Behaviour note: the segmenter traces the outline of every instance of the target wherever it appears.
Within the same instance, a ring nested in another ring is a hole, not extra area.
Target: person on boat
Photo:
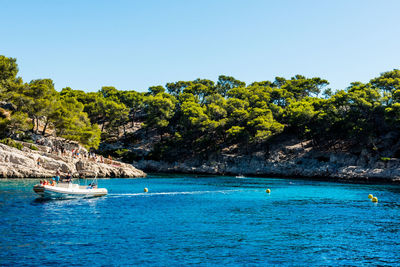
[[[60,179],[60,172],[58,169],[56,172],[55,181],[58,183]]]
[[[66,182],[71,182],[71,174],[69,171],[68,173],[64,180]]]

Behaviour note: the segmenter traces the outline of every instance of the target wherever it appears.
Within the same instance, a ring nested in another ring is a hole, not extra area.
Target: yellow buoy
[[[371,195],[370,193],[368,196],[369,199],[372,199],[373,197],[372,193]]]
[[[270,193],[271,191],[272,190],[268,189],[267,188],[266,193]]]
[[[148,188],[144,188],[144,192],[148,193],[146,192],[148,192]]]
[[[378,202],[378,198],[377,197],[373,197],[372,200],[372,202]]]

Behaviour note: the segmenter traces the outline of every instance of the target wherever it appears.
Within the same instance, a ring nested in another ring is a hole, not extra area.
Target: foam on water
[[[226,194],[232,192],[236,192],[240,190],[217,190],[213,191],[197,191],[177,192],[165,192],[145,193],[128,193],[110,194],[106,195],[112,197],[121,196],[149,196],[168,195],[185,195],[204,194],[217,193],[222,194]]]

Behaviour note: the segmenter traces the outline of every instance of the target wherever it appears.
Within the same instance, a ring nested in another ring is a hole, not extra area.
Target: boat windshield
[[[74,175],[74,177],[78,177],[76,179],[78,184],[80,184],[80,180],[82,179],[85,181],[85,185],[87,185],[87,182],[90,181],[89,185],[90,186],[94,188],[95,186],[96,188],[98,183],[97,180],[97,172],[91,171],[81,171]],[[93,177],[91,181],[90,180],[89,178],[87,179],[86,177]]]

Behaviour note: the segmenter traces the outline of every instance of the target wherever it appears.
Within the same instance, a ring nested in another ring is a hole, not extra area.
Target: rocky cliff
[[[0,144],[0,178],[13,177],[24,178],[33,177],[31,178],[47,177],[53,177],[58,169],[63,173],[71,172],[72,173],[83,172],[88,171],[97,173],[97,177],[143,177],[147,175],[144,172],[134,167],[130,164],[123,163],[116,161],[107,161],[107,163],[102,163],[92,159],[58,155],[53,153],[48,153],[46,147],[36,146],[40,148],[36,151],[26,147],[21,150],[2,144]]]
[[[364,182],[368,181],[381,182],[400,182],[400,160],[392,158],[382,158],[376,155],[372,155],[367,149],[362,149],[356,153],[341,150],[335,151],[328,151],[314,148],[310,142],[295,143],[287,142],[288,143],[274,145],[270,147],[268,151],[259,151],[248,154],[237,154],[226,151],[222,153],[213,155],[204,160],[198,157],[174,161],[168,161],[140,160],[134,163],[135,166],[146,171],[155,172],[175,172],[205,174],[228,175],[271,176],[280,177],[301,177],[336,180]]]

